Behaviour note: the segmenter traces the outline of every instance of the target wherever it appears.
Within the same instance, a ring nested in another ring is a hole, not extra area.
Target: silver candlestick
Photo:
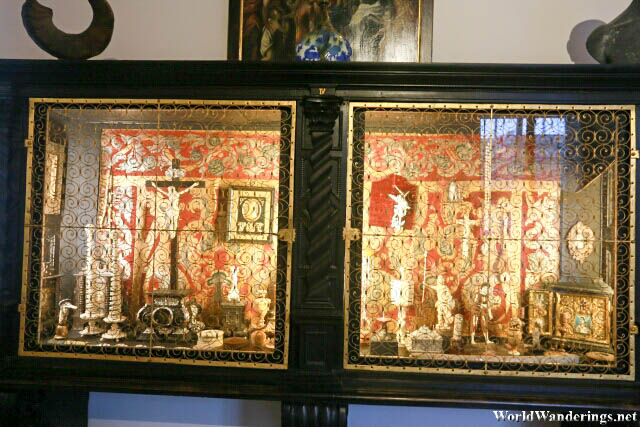
[[[104,332],[104,328],[96,322],[104,317],[104,310],[106,282],[109,278],[104,274],[96,274],[94,253],[95,247],[93,236],[93,227],[90,223],[85,226],[87,251],[85,270],[86,285],[85,292],[85,311],[79,316],[83,321],[87,321],[85,328],[78,333],[83,336],[90,336],[100,334]]]

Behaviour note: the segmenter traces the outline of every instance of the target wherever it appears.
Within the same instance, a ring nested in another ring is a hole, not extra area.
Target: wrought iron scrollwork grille
[[[346,239],[345,328],[344,368],[388,371],[631,380],[635,378],[634,296],[635,230],[635,110],[633,106],[529,105],[352,103],[349,110],[348,206],[345,235],[355,237]]]
[[[293,229],[293,179],[296,106],[294,101],[228,101],[31,99],[28,153],[20,354],[31,356],[72,357],[285,369],[287,365],[289,296]]]

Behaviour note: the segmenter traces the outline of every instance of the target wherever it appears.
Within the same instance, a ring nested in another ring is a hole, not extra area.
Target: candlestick
[[[126,317],[122,315],[122,300],[121,277],[122,274],[120,261],[121,255],[118,249],[120,234],[118,230],[113,232],[113,242],[111,246],[111,268],[113,277],[110,283],[110,297],[109,312],[108,316],[103,319],[106,324],[111,324],[110,330],[102,334],[102,339],[113,339],[118,341],[122,338],[126,337],[126,333],[121,330],[119,324],[125,321]]]
[[[106,283],[107,278],[104,274],[95,274],[95,261],[94,254],[95,246],[93,236],[93,227],[90,223],[85,226],[87,251],[85,270],[86,281],[85,296],[85,312],[80,315],[80,319],[88,321],[85,327],[79,334],[83,336],[88,336],[100,334],[104,332],[104,328],[96,323],[98,320],[104,317],[104,306]]]

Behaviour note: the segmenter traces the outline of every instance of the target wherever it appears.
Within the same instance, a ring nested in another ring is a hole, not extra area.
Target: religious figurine
[[[404,227],[405,221],[405,217],[407,213],[410,208],[407,198],[409,192],[403,192],[396,186],[393,187],[399,192],[395,195],[391,194],[388,196],[395,202],[394,207],[394,211],[391,223],[391,227],[393,228],[394,232],[398,232]]]
[[[70,299],[64,299],[59,302],[58,323],[56,327],[56,333],[53,339],[67,339],[68,337],[69,326],[70,312],[78,308],[72,304]]]
[[[460,197],[458,193],[457,186],[455,181],[451,181],[448,186],[448,190],[447,195],[448,202],[454,203],[460,201]]]
[[[474,295],[472,309],[471,334],[471,344],[476,344],[475,339],[475,332],[479,322],[482,329],[486,344],[490,344],[494,343],[489,338],[489,322],[493,317],[489,302],[489,292],[490,290],[488,282],[484,282],[476,294]]]
[[[231,282],[232,286],[227,295],[227,301],[222,303],[221,304],[223,315],[222,323],[226,338],[227,337],[231,337],[246,336],[247,332],[247,325],[245,316],[246,312],[247,300],[242,301],[240,297],[240,293],[238,285],[238,267],[232,265],[231,270]]]
[[[167,220],[167,225],[166,229],[169,230],[171,239],[175,238],[177,232],[180,210],[179,206],[180,196],[188,192],[193,188],[197,186],[197,181],[180,191],[177,191],[174,186],[169,186],[165,192],[155,184],[155,181],[150,184],[160,193],[166,196],[168,200],[168,206],[164,209]]]
[[[398,327],[396,332],[397,340],[400,344],[405,344],[405,336],[406,316],[405,307],[413,304],[413,299],[414,295],[413,284],[406,280],[405,275],[405,270],[403,266],[399,267],[401,279],[399,280],[395,279],[391,280],[390,284],[391,288],[390,297],[391,302],[399,308],[398,315]]]
[[[480,220],[471,220],[469,217],[469,213],[467,212],[462,219],[458,220],[457,224],[461,225],[463,229],[463,235],[461,245],[461,253],[464,260],[469,261],[471,260],[471,255],[470,251],[471,239],[473,235],[471,229],[472,226],[479,224]]]
[[[231,268],[232,286],[227,296],[227,300],[230,302],[240,302],[240,297],[238,285],[238,270],[236,266],[232,266]]]
[[[559,315],[560,325],[556,333],[561,336],[570,335],[574,334],[574,330],[571,324],[571,313],[567,311],[561,311]]]
[[[533,354],[543,354],[543,349],[541,345],[541,335],[542,323],[540,319],[537,319],[534,323],[534,329],[532,335],[532,350]]]
[[[430,286],[436,290],[437,297],[437,301],[435,305],[437,310],[438,322],[435,329],[442,330],[446,330],[451,328],[454,318],[452,312],[455,306],[455,302],[448,287],[444,284],[444,277],[438,274],[435,287]]]
[[[454,316],[454,325],[452,341],[459,343],[462,339],[462,333],[464,317],[462,314],[459,313]]]

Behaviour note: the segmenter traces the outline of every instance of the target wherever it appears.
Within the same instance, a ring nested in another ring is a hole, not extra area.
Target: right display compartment
[[[345,368],[455,374],[564,377],[617,380],[635,380],[634,306],[635,224],[635,107],[622,105],[534,105],[355,103],[349,105],[349,140],[345,272]]]

